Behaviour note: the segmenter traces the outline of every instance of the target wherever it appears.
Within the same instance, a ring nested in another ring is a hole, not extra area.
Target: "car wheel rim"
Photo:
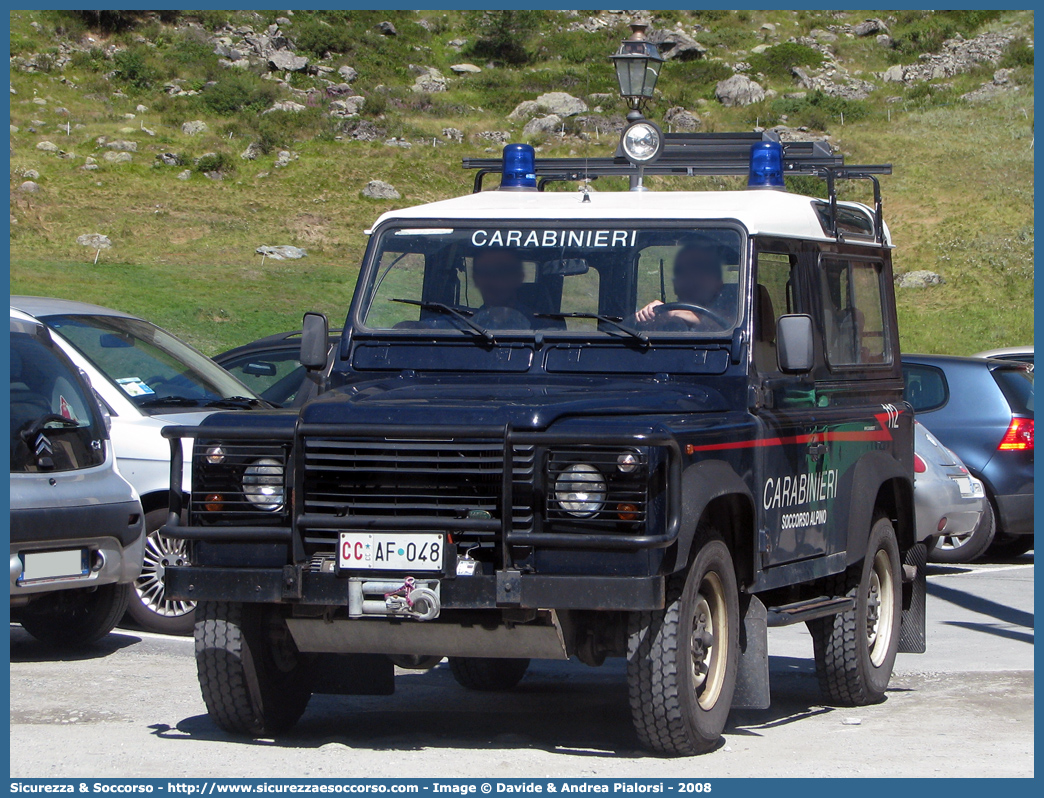
[[[971,533],[964,535],[943,535],[938,538],[937,548],[941,550],[951,551],[956,550],[967,544],[971,537]]]
[[[158,531],[153,531],[147,536],[141,574],[135,582],[135,589],[142,604],[155,614],[163,617],[174,618],[189,614],[196,607],[196,602],[170,599],[166,598],[163,578],[166,567],[188,565],[189,561],[187,541],[160,535]]]
[[[895,610],[892,574],[888,554],[882,550],[875,555],[869,581],[866,615],[866,630],[868,647],[871,663],[876,667],[880,667],[884,662],[889,650],[892,631],[892,622]]]
[[[698,703],[702,709],[708,710],[714,707],[721,693],[726,671],[728,624],[724,590],[720,579],[716,573],[707,573],[701,583],[693,613],[693,621],[690,647],[693,685]]]

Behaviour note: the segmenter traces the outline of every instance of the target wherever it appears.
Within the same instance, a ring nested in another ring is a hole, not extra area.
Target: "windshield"
[[[449,228],[386,228],[378,235],[359,318],[364,329],[440,331],[490,340],[497,332],[526,333],[536,331],[583,332],[646,339],[656,336],[721,336],[737,324],[743,241],[738,230],[726,227],[654,228],[622,222],[601,222],[599,228],[579,223],[516,222]]]
[[[10,443],[11,471],[64,471],[97,465],[104,461],[104,451],[99,442],[105,437],[98,407],[71,363],[54,349],[29,334],[12,331],[10,338]]]
[[[171,412],[188,407],[229,406],[224,400],[242,400],[245,407],[256,402],[256,397],[248,388],[207,358],[167,332],[147,322],[138,319],[109,316],[69,315],[46,317],[46,322],[72,344],[138,407],[145,412]]]

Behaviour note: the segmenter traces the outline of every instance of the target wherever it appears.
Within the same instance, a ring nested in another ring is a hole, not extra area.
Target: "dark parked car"
[[[299,361],[300,349],[300,330],[268,336],[217,355],[213,359],[264,399],[281,407],[294,407],[302,405],[316,394],[316,382],[307,379],[306,371]],[[329,346],[331,350],[339,340],[339,336],[329,336]]]
[[[1026,364],[1008,360],[931,355],[902,355],[905,399],[914,407],[917,417],[942,443],[957,454],[975,476],[983,481],[995,520],[996,531],[991,551],[1002,556],[1016,556],[1033,548],[1033,469],[1034,449],[1033,370]],[[984,523],[964,544],[985,550],[983,539],[993,532],[990,523]]]

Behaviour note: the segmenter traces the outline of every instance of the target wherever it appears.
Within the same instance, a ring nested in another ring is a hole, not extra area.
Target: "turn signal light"
[[[927,469],[926,464],[924,461],[919,455],[915,454],[914,457],[914,473],[925,473]]]
[[[638,517],[638,509],[636,505],[627,503],[621,503],[617,505],[617,514],[619,519],[623,521],[635,521]]]
[[[204,504],[205,510],[209,512],[220,512],[223,508],[223,496],[220,494],[210,494],[205,497]]]
[[[999,450],[1034,450],[1034,420],[1031,418],[1013,417],[1009,426],[1003,438],[998,447]]]

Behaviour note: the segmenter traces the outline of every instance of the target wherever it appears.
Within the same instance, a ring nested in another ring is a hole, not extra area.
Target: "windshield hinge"
[[[763,385],[752,384],[749,389],[750,395],[750,405],[753,409],[774,408],[774,390]]]
[[[743,362],[744,353],[744,349],[747,339],[746,331],[742,327],[737,327],[733,333],[731,345],[731,363],[735,365]]]

